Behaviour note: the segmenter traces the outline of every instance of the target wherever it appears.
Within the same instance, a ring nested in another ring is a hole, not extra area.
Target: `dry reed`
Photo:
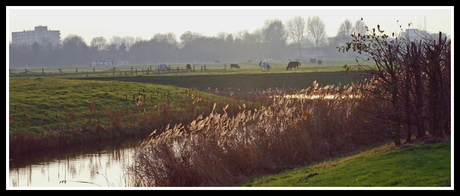
[[[316,82],[312,86],[297,93],[297,97],[316,95],[317,99],[300,99],[272,96],[272,105],[258,109],[247,109],[233,116],[229,116],[225,106],[220,114],[216,111],[215,104],[209,115],[199,117],[188,124],[177,124],[161,133],[153,132],[150,137],[141,143],[141,147],[136,152],[134,164],[127,169],[135,186],[232,186],[259,175],[277,172],[290,168],[314,162],[339,153],[348,152],[365,145],[375,144],[384,140],[379,129],[380,125],[370,124],[371,120],[368,116],[361,114],[357,107],[366,107],[360,101],[359,92],[351,86],[330,86],[320,87]],[[334,94],[334,98],[328,99],[323,98]]]

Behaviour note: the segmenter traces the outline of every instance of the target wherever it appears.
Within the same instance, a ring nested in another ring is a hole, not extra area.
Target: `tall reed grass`
[[[375,144],[385,140],[384,132],[379,128],[383,126],[372,123],[371,117],[360,112],[356,107],[367,107],[360,100],[360,92],[351,86],[327,86],[321,87],[315,82],[309,87],[297,93],[297,97],[305,97],[314,95],[320,98],[312,99],[290,98],[283,96],[272,96],[272,105],[258,109],[246,109],[231,117],[223,107],[223,112],[218,113],[215,106],[208,116],[201,116],[189,123],[175,125],[158,134],[154,131],[150,137],[141,143],[141,147],[136,151],[134,163],[127,170],[135,186],[232,186],[256,176],[276,172],[321,160],[339,153],[349,152],[362,146]],[[336,95],[328,99],[323,98],[331,95]]]

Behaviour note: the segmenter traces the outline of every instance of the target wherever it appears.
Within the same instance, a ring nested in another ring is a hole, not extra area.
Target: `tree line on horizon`
[[[327,37],[324,23],[318,16],[308,17],[307,21],[303,17],[297,16],[284,23],[280,19],[266,20],[262,26],[251,33],[244,29],[234,34],[223,32],[218,33],[217,36],[205,36],[197,32],[186,31],[177,39],[175,33],[156,34],[149,40],[128,36],[124,37],[114,36],[108,39],[102,36],[95,37],[87,44],[83,38],[75,34],[67,35],[59,45],[52,45],[47,39],[31,45],[17,45],[9,44],[9,67],[43,67],[69,65],[90,65],[94,61],[112,61],[116,64],[148,64],[164,62],[169,63],[178,63],[211,62],[218,60],[222,62],[245,62],[249,60],[266,59],[284,60],[296,57],[299,51],[306,47],[321,47],[325,53],[331,54],[327,58],[335,59],[354,58],[349,55],[336,52],[338,47],[351,40],[351,33],[366,33],[366,28],[362,20],[356,21],[354,25],[348,18],[341,24],[336,37]]]

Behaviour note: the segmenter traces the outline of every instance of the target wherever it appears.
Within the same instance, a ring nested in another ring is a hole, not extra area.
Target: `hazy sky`
[[[450,36],[453,29],[453,7],[427,7],[423,6],[397,7],[309,7],[300,6],[278,7],[267,6],[255,7],[251,6],[245,7],[229,7],[225,6],[219,7],[212,6],[196,7],[75,7],[7,7],[7,40],[11,43],[11,32],[27,30],[33,30],[35,26],[47,26],[52,30],[61,30],[61,41],[70,34],[82,36],[88,45],[93,37],[102,36],[109,40],[114,35],[122,37],[126,36],[139,37],[143,39],[150,39],[155,34],[173,32],[178,40],[185,31],[197,32],[207,36],[216,36],[219,32],[234,33],[246,29],[251,33],[258,28],[262,27],[265,20],[278,18],[284,23],[295,16],[300,16],[306,19],[312,16],[319,16],[325,24],[327,36],[335,36],[341,23],[348,19],[354,23],[362,17],[369,28],[374,28],[378,24],[388,33],[399,32],[399,26],[396,21],[406,29],[409,22],[414,23],[411,27],[424,29],[424,19],[425,15],[427,32],[434,33],[441,31]]]

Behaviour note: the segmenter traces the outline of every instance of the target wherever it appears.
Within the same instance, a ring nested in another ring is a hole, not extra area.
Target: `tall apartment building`
[[[49,30],[48,31],[47,26],[36,26],[34,30],[30,30],[28,31],[24,30],[21,32],[12,32],[12,44],[23,45],[21,44],[31,45],[35,42],[39,43],[37,44],[42,44],[44,40],[48,40],[52,45],[56,45],[60,44],[61,39],[60,38],[60,31],[58,30]]]

